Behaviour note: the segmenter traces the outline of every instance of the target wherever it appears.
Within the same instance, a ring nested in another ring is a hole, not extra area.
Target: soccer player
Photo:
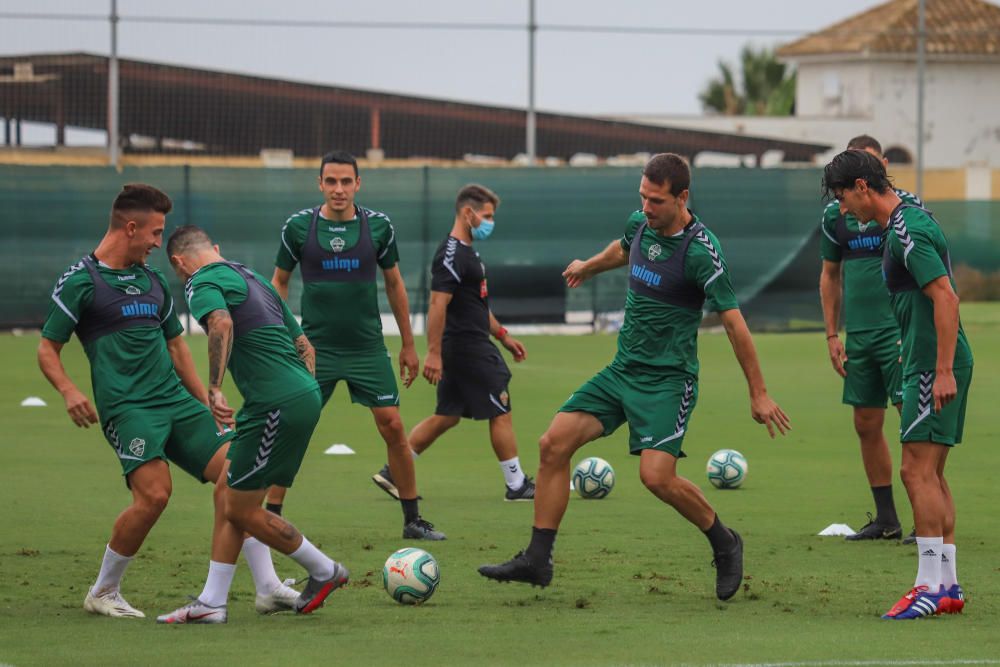
[[[615,359],[568,398],[540,440],[540,464],[536,480],[534,525],[529,546],[508,562],[480,567],[481,575],[499,581],[519,581],[546,587],[553,577],[552,553],[556,532],[567,507],[571,457],[582,445],[613,432],[624,422],[630,425],[629,451],[638,457],[641,482],[656,496],[705,533],[714,554],[717,598],[727,600],[740,588],[743,574],[743,541],[737,532],[725,526],[698,487],[677,474],[676,467],[698,394],[697,334],[703,307],[718,312],[749,386],[751,417],[766,426],[771,437],[790,428],[788,417],[767,394],[753,342],[738,306],[718,240],[687,206],[691,171],[682,157],[670,153],[655,155],[644,167],[639,192],[643,208],[629,216],[623,237],[586,261],[574,260],[562,274],[572,289],[601,272],[629,265],[629,281],[624,318]]]
[[[875,220],[886,233],[883,255],[883,270],[893,310],[902,334],[903,396],[901,419],[902,462],[901,476],[914,512],[919,571],[912,589],[882,618],[910,619],[938,613],[956,613],[964,607],[964,597],[955,571],[955,505],[944,472],[950,448],[961,442],[974,358],[960,321],[959,304],[951,274],[951,264],[946,237],[930,211],[902,200],[892,187],[881,161],[865,151],[844,151],[826,165],[823,178],[825,193],[840,201],[840,210],[864,222]]]
[[[396,485],[404,516],[403,538],[441,540],[446,537],[420,516],[413,460],[400,414],[398,389],[383,337],[377,299],[376,266],[382,269],[386,294],[401,334],[400,377],[407,388],[416,378],[419,366],[410,324],[407,292],[399,269],[395,232],[387,215],[355,204],[355,196],[362,186],[355,157],[337,150],[322,157],[319,184],[325,203],[296,213],[283,226],[272,284],[286,301],[291,273],[299,264],[304,286],[301,305],[302,328],[316,349],[316,373],[325,406],[339,381],[346,381],[352,401],[370,408],[378,431],[386,443],[390,471]],[[283,494],[269,495],[269,502],[276,504]]]
[[[887,400],[898,408],[902,403],[902,372],[899,360],[899,330],[881,277],[883,229],[873,222],[861,223],[852,215],[842,213],[838,201],[831,201],[825,208],[822,220],[820,289],[829,355],[834,369],[844,380],[842,402],[853,407],[854,427],[860,441],[862,460],[875,504],[875,516],[855,534],[847,536],[847,540],[899,539],[902,533],[893,498],[891,456],[883,431]],[[887,165],[878,141],[866,134],[850,139],[846,149],[867,151]],[[921,206],[920,199],[903,190],[895,189],[896,194],[904,201]],[[846,350],[838,332],[842,310],[847,333]]]
[[[223,515],[224,464],[231,434],[230,419],[215,420],[207,407],[208,394],[199,380],[163,274],[145,263],[150,253],[161,245],[165,219],[173,204],[166,194],[147,184],[129,184],[118,194],[112,206],[109,229],[95,251],[70,267],[56,282],[37,355],[42,373],[63,396],[68,414],[79,428],[99,423],[119,462],[133,501],[116,519],[96,582],[88,591],[83,608],[92,613],[115,617],[145,617],[120,595],[121,578],[166,505],[173,489],[167,459],[201,482],[216,482],[212,558],[207,588],[221,575],[214,562],[223,547],[225,522]],[[257,589],[257,610],[265,613],[291,608],[299,593],[278,581],[267,547],[249,540],[244,549]],[[96,408],[69,377],[61,361],[61,351],[75,331],[90,362]]]
[[[512,421],[512,409],[508,386],[511,374],[498,350],[489,340],[491,334],[520,362],[526,358],[525,346],[502,327],[489,309],[486,270],[472,242],[487,240],[495,226],[494,216],[501,199],[483,185],[469,184],[458,192],[452,230],[439,246],[433,259],[431,296],[427,321],[428,350],[424,362],[423,374],[426,380],[437,387],[437,404],[434,414],[420,422],[409,434],[409,442],[415,456],[424,452],[442,435],[465,418],[489,421],[491,443],[504,476],[506,501],[531,501],[534,497],[534,484],[521,469]],[[372,477],[377,485],[391,495],[398,495],[387,466]]]
[[[323,604],[327,595],[348,582],[348,570],[315,547],[291,524],[260,506],[270,485],[292,486],[321,411],[320,390],[311,372],[313,350],[291,312],[266,280],[240,264],[225,261],[204,231],[190,224],[176,229],[168,241],[167,252],[174,269],[185,283],[185,294],[191,314],[202,324],[208,335],[209,378],[208,403],[216,419],[231,419],[233,414],[221,389],[227,365],[245,402],[236,417],[236,433],[226,461],[225,515],[228,543],[237,545],[221,556],[223,564],[234,564],[242,531],[288,556],[308,570],[309,580],[295,604],[297,613],[310,613]],[[230,577],[210,601],[201,597],[157,620],[164,623],[225,622]]]

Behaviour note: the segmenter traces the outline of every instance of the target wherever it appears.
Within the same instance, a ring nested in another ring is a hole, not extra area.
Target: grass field
[[[747,541],[745,590],[728,603],[716,602],[709,548],[703,536],[641,487],[636,459],[628,456],[624,430],[581,451],[608,459],[617,471],[617,487],[606,501],[572,500],[556,545],[556,579],[546,590],[487,582],[474,570],[479,564],[506,559],[528,542],[532,505],[502,502],[503,483],[482,423],[463,423],[417,462],[423,513],[450,537],[432,546],[443,575],[435,598],[420,608],[395,604],[381,589],[380,570],[387,555],[402,545],[400,507],[372,484],[369,477],[384,461],[384,450],[366,409],[350,405],[343,387],[328,406],[286,507],[286,516],[352,572],[352,582],[315,615],[259,617],[253,612],[253,587],[245,565],[236,573],[228,626],[170,627],[87,615],[80,604],[93,581],[112,521],[129,500],[114,458],[97,429],[76,430],[35,365],[36,336],[1,336],[0,437],[0,665],[332,664],[344,665],[435,664],[577,665],[782,663],[789,664],[984,664],[1000,662],[1000,521],[997,516],[998,422],[990,421],[1000,389],[1000,308],[968,303],[962,311],[977,362],[963,443],[949,460],[949,476],[959,509],[957,566],[968,597],[966,615],[893,623],[877,618],[911,585],[917,560],[914,548],[891,543],[856,544],[815,534],[834,521],[860,527],[871,504],[848,408],[839,403],[840,389],[820,334],[763,335],[756,339],[770,391],[794,420],[790,436],[772,441],[749,417],[745,385],[724,334],[702,334],[700,400],[692,421],[681,471],[702,486],[724,520],[740,530]],[[209,490],[179,473],[170,505],[125,577],[122,592],[149,617],[173,609],[200,591],[207,568],[211,515]],[[529,471],[537,466],[537,441],[559,403],[614,355],[612,336],[525,337],[530,359],[516,368],[511,392],[522,457]],[[749,458],[749,479],[740,491],[714,491],[704,477],[704,460],[719,447],[737,447]],[[422,381],[403,394],[403,419],[410,426],[433,409],[434,392]],[[86,362],[76,342],[66,347],[67,368],[82,386],[89,386]],[[322,450],[338,441],[355,448],[355,456],[325,456]],[[898,464],[897,417],[888,416],[886,431]],[[905,529],[912,521],[900,484],[895,491]],[[300,576],[297,565],[277,555],[279,575]],[[49,408],[17,407],[29,395],[42,396]],[[204,369],[204,337],[191,338],[196,358]]]

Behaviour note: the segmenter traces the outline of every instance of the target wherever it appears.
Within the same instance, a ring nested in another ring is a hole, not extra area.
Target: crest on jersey
[[[509,393],[505,390],[499,394],[499,399],[503,406],[508,406],[509,402]]]
[[[143,456],[144,452],[145,444],[145,440],[140,438],[134,438],[129,445],[129,451],[135,456],[139,457]]]
[[[649,247],[648,252],[648,259],[651,261],[655,260],[658,256],[662,254],[662,247],[657,243],[655,243]]]
[[[342,252],[345,246],[345,242],[343,238],[339,237],[335,237],[330,240],[330,245],[333,252]]]
[[[133,285],[128,285],[125,290],[126,295],[136,296],[141,294],[141,290],[137,286]]]

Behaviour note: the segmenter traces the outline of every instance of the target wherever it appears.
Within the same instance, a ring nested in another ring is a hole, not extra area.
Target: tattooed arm
[[[209,380],[208,394],[209,398],[209,405],[215,418],[222,423],[230,425],[234,424],[233,415],[233,409],[229,407],[221,389],[233,342],[233,323],[228,310],[218,309],[209,313],[205,318],[205,326],[208,336]]]
[[[315,350],[304,333],[293,340],[294,344],[299,357],[303,362],[310,373],[315,377],[315,369],[316,363],[315,354]]]

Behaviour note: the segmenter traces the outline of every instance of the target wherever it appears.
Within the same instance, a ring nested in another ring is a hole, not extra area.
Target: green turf
[[[547,590],[488,582],[475,573],[478,565],[505,559],[527,544],[532,505],[502,503],[503,483],[482,423],[463,423],[420,459],[418,467],[423,514],[450,535],[448,541],[430,547],[441,566],[442,582],[431,602],[420,608],[398,606],[381,589],[380,567],[389,554],[402,546],[400,508],[369,481],[385,454],[367,411],[349,403],[342,388],[324,415],[287,505],[287,517],[353,572],[352,582],[314,616],[257,617],[247,568],[236,573],[228,626],[159,627],[152,622],[91,617],[80,606],[98,567],[112,521],[128,500],[115,460],[97,429],[75,429],[34,363],[37,336],[0,336],[2,445],[0,449],[0,664],[299,664],[476,664],[553,665],[864,661],[995,660],[1000,653],[1000,588],[995,470],[1000,470],[997,428],[988,418],[1000,389],[1000,308],[968,303],[962,311],[977,360],[964,442],[949,460],[949,476],[959,510],[958,567],[970,601],[965,616],[890,623],[877,618],[911,585],[916,563],[915,550],[892,543],[851,544],[814,534],[834,521],[860,527],[871,504],[847,407],[839,404],[839,381],[830,368],[821,334],[762,335],[756,339],[769,389],[793,419],[794,432],[773,442],[749,417],[745,385],[724,334],[701,335],[702,381],[681,471],[700,484],[725,521],[742,531],[746,541],[746,586],[729,604],[717,603],[707,541],[642,487],[623,431],[585,448],[577,458],[598,454],[616,466],[617,486],[606,501],[572,500],[557,543],[555,581]],[[209,490],[178,474],[170,505],[126,576],[123,589],[130,601],[151,616],[177,607],[199,591],[207,568],[211,512]],[[558,404],[614,354],[612,336],[526,337],[530,360],[516,367],[511,391],[523,461],[530,471],[537,465],[537,440]],[[703,476],[706,458],[721,446],[738,448],[749,458],[749,479],[740,491],[714,491]],[[433,408],[433,392],[423,381],[403,394],[403,419],[410,426]],[[72,375],[86,388],[88,372],[79,344],[72,342],[64,355]],[[356,456],[324,456],[323,449],[337,441],[357,449]],[[888,417],[887,432],[898,463],[897,417]],[[47,408],[17,407],[28,394],[50,402]],[[277,568],[283,576],[299,576],[298,567],[283,558]],[[198,361],[204,368],[204,337],[190,338]],[[896,486],[905,528],[911,524],[904,493]]]

